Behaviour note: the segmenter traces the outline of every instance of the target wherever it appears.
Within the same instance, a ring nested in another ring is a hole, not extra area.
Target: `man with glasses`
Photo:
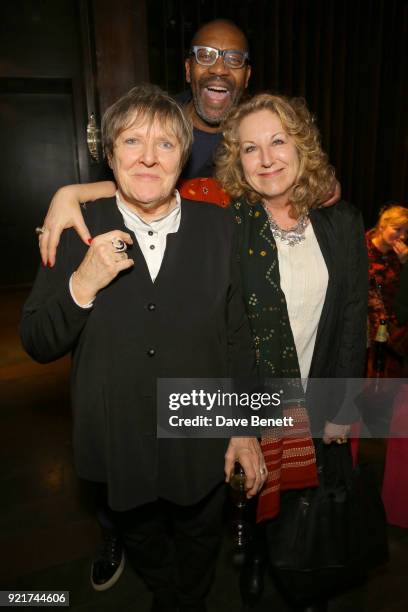
[[[216,147],[221,139],[220,124],[234,105],[238,104],[248,84],[251,72],[247,39],[244,34],[234,23],[227,20],[215,20],[204,25],[197,31],[192,40],[189,56],[185,61],[186,81],[190,84],[191,90],[177,97],[178,101],[186,107],[192,119],[194,128],[194,143],[191,157],[182,174],[183,178],[206,177],[213,175],[213,155]]]

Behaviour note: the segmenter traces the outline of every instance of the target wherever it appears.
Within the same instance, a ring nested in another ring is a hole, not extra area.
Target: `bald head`
[[[217,36],[225,34],[233,34],[236,39],[241,41],[239,48],[244,51],[248,51],[249,47],[247,38],[242,30],[232,21],[225,19],[216,19],[204,24],[197,30],[192,39],[191,46],[205,44],[201,41],[211,37],[215,34]]]
[[[192,105],[190,109],[194,126],[202,130],[212,132],[219,131],[221,122],[228,114],[231,108],[238,104],[247,85],[251,71],[250,65],[246,62],[239,68],[232,67],[229,62],[225,63],[224,56],[219,54],[215,62],[211,64],[199,63],[193,52],[186,61],[186,81],[190,83],[193,97]],[[244,53],[248,51],[248,43],[245,35],[233,22],[223,19],[218,19],[202,25],[192,39],[192,47],[208,47],[219,52],[226,51],[237,51]]]

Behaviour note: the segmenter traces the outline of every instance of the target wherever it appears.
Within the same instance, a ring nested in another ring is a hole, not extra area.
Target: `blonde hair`
[[[142,84],[133,88],[107,109],[102,118],[102,138],[105,155],[109,158],[113,155],[114,147],[116,140],[121,133],[140,119],[142,121],[148,121],[150,125],[156,119],[162,124],[170,128],[181,145],[181,152],[180,169],[184,166],[190,154],[193,138],[192,125],[191,121],[184,113],[182,109],[175,100],[157,86],[149,84]]]
[[[329,165],[327,156],[321,147],[319,131],[303,99],[299,98],[290,99],[286,97],[265,93],[256,95],[233,110],[227,118],[223,127],[224,140],[221,144],[216,157],[216,177],[225,189],[234,199],[244,197],[252,204],[260,200],[260,194],[251,187],[246,180],[240,158],[240,144],[238,134],[238,129],[242,120],[249,115],[266,109],[278,116],[286,133],[293,138],[299,157],[299,171],[290,196],[291,210],[291,216],[296,218],[310,209],[316,207],[325,199],[332,188],[335,175],[333,167]]]
[[[382,225],[391,225],[395,226],[408,224],[408,208],[405,207],[397,203],[389,205],[383,207],[380,211],[378,220],[374,230],[378,231]]]

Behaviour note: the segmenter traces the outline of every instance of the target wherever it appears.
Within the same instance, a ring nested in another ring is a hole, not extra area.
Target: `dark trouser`
[[[102,530],[111,532],[116,535],[118,535],[118,526],[116,520],[115,512],[109,507],[107,499],[107,488],[105,483],[98,483],[98,489],[96,503],[96,514],[98,522]]]
[[[116,524],[117,518],[114,511],[108,506],[108,499],[107,486],[105,482],[97,482],[83,479],[81,481],[82,492],[85,503],[89,504],[90,510],[95,513],[97,520],[102,531],[110,531],[116,536],[120,536],[118,524]]]
[[[197,504],[190,506],[181,506],[162,500],[154,502],[124,513],[117,513],[128,558],[140,574],[154,595],[154,600],[160,610],[173,610],[177,608],[184,612],[202,612],[206,610],[205,599],[212,582],[217,554],[221,540],[223,509],[225,501],[225,485],[221,484]]]

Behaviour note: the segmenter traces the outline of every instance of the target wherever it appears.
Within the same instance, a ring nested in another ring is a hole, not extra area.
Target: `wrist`
[[[78,203],[80,203],[80,190],[81,184],[70,184],[59,188],[55,194],[59,197],[63,197],[64,201],[73,200],[77,200]]]
[[[94,288],[89,285],[81,276],[80,272],[77,270],[73,272],[71,279],[71,286],[72,292],[76,302],[80,305],[83,306],[87,305],[95,300],[97,292]]]
[[[115,183],[112,181],[100,181],[100,182],[84,184],[78,187],[81,187],[79,195],[80,200],[82,203],[115,196],[117,188]]]

